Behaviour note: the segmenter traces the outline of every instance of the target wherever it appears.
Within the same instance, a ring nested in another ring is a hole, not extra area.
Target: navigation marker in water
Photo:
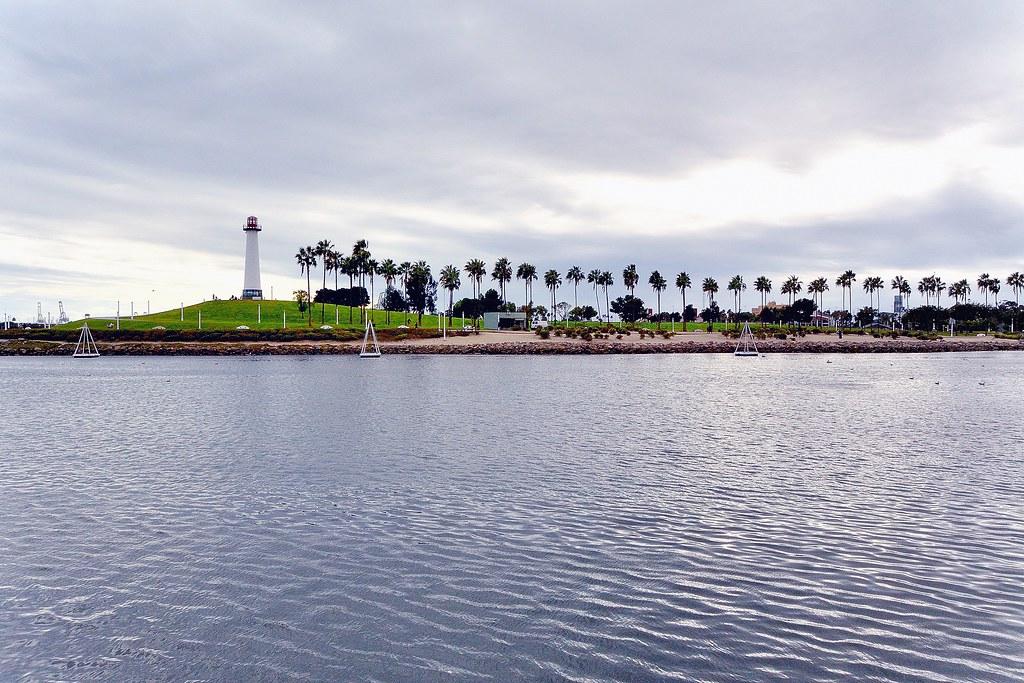
[[[73,358],[95,358],[100,356],[99,352],[87,323],[84,323],[81,329],[81,333],[73,354]]]
[[[360,352],[360,358],[377,358],[381,357],[381,353],[372,320],[368,319]]]
[[[734,356],[758,356],[759,354],[754,340],[754,336],[749,326],[749,322],[745,322],[738,343],[734,352]]]

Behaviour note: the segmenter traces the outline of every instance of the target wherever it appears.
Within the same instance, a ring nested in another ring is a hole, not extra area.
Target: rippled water
[[[1024,353],[869,356],[449,357],[215,359],[201,358],[2,359],[0,368],[0,680],[204,680],[555,681],[757,680],[1004,681],[1024,679]]]

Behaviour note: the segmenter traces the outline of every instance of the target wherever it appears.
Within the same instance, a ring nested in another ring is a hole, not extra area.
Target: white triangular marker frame
[[[754,340],[754,336],[749,326],[749,322],[745,322],[738,343],[734,352],[734,356],[758,356],[759,354]]]
[[[80,337],[77,343],[73,354],[73,358],[95,358],[100,356],[99,352],[87,323],[82,325]]]
[[[372,320],[368,320],[362,344],[359,355],[362,358],[377,358],[381,357],[381,353]]]

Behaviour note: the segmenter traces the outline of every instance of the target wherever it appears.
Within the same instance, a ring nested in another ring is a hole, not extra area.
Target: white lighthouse
[[[259,300],[263,299],[261,284],[258,236],[261,229],[256,216],[249,216],[243,230],[246,236],[244,280],[243,284],[242,299]]]

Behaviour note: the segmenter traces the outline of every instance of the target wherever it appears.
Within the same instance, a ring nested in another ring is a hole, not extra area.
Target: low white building
[[[485,312],[483,315],[483,326],[485,330],[525,330],[527,326],[527,318],[526,313],[518,312]]]

